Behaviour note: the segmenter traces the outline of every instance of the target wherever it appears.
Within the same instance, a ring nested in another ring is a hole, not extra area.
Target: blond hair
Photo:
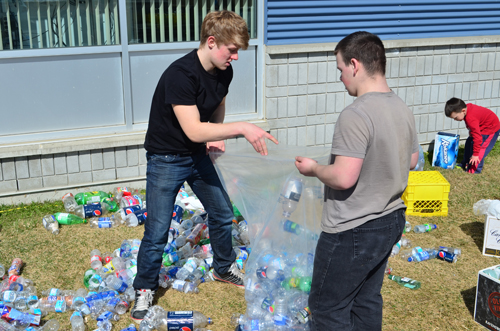
[[[244,50],[248,48],[249,37],[247,25],[243,18],[234,12],[225,10],[221,11],[216,11],[208,13],[204,18],[201,29],[200,46],[205,45],[209,37],[213,36],[218,46],[222,44],[226,45],[231,43]]]

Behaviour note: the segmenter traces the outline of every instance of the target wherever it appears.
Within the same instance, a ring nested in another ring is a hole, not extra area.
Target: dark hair
[[[458,98],[452,97],[454,98],[452,98],[446,102],[445,109],[445,116],[450,117],[452,113],[460,113],[463,109],[467,107],[464,101]]]
[[[340,52],[345,65],[349,65],[350,61],[354,58],[361,62],[370,76],[377,74],[385,75],[386,65],[386,58],[384,45],[379,37],[371,33],[364,31],[357,31],[345,37],[339,42],[335,48],[334,53],[336,55]]]

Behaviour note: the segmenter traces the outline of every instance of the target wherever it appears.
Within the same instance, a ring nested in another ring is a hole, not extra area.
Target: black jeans
[[[399,209],[387,215],[370,221],[356,228],[335,234],[322,232],[319,239],[316,250],[312,283],[309,299],[309,305],[312,315],[312,330],[322,331],[327,330],[368,330],[372,331],[381,330],[382,322],[382,310],[383,300],[380,292],[383,281],[386,263],[393,246],[400,240],[405,224],[405,209]]]

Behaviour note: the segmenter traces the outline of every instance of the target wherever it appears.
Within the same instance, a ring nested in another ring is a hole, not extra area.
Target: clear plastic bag
[[[319,147],[269,146],[269,152],[267,156],[258,155],[251,146],[227,149],[231,151],[220,154],[212,154],[219,176],[223,181],[231,199],[248,223],[251,252],[245,267],[245,297],[247,301],[246,315],[239,319],[240,325],[258,320],[262,323],[273,321],[278,330],[300,325],[307,329],[307,307],[301,307],[307,302],[312,276],[314,253],[319,236],[323,202],[323,184],[316,178],[302,176],[295,167],[295,156],[311,157],[321,164],[327,164],[331,148]]]
[[[475,215],[479,215],[481,214],[489,216],[492,216],[498,219],[500,219],[500,200],[495,200],[483,199],[476,202],[473,206],[473,211]]]

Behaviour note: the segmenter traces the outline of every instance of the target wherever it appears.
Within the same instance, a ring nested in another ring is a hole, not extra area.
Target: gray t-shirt
[[[412,154],[418,151],[418,142],[413,114],[403,101],[393,92],[382,93],[376,92],[371,92],[362,95],[342,111],[335,126],[330,160],[330,164],[334,163],[335,155],[339,155],[364,159],[358,181],[352,188],[345,190],[335,190],[325,185],[325,201],[322,220],[322,230],[328,233],[335,233],[345,231],[359,226],[371,220],[405,207],[401,197],[407,185]]]

